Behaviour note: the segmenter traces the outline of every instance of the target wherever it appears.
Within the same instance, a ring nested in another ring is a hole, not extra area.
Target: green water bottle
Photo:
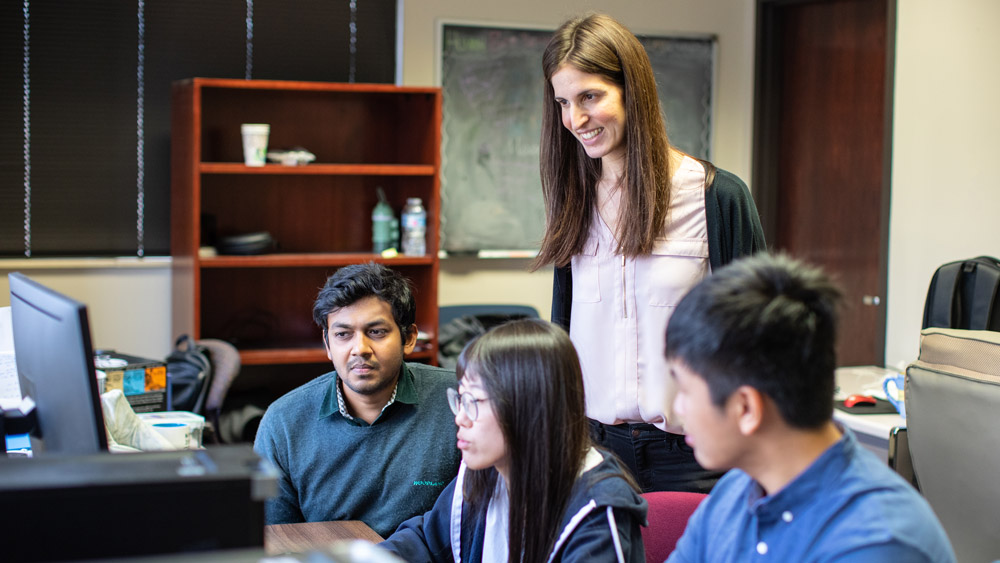
[[[373,252],[378,254],[391,248],[396,248],[398,244],[399,230],[398,221],[393,212],[392,208],[388,202],[381,187],[376,187],[379,201],[372,210],[372,232]]]

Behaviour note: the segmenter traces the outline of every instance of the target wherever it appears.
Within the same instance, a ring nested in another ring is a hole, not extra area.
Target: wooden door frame
[[[755,50],[752,179],[755,201],[760,214],[766,240],[773,245],[778,231],[778,153],[777,149],[779,112],[781,106],[779,77],[781,69],[777,58],[778,34],[778,13],[781,8],[791,5],[817,2],[825,0],[757,0]],[[882,263],[878,275],[877,295],[881,298],[876,347],[878,364],[884,364],[888,300],[888,250],[892,165],[894,77],[896,42],[897,0],[885,0],[887,13],[883,139],[883,164],[880,201],[878,245]]]

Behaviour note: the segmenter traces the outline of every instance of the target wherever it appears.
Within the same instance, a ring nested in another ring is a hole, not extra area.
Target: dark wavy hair
[[[322,331],[326,342],[328,328],[327,321],[328,315],[342,308],[350,306],[360,300],[372,296],[377,297],[390,305],[395,322],[400,329],[403,341],[406,342],[416,318],[416,306],[410,282],[398,272],[380,264],[371,262],[342,267],[327,279],[325,286],[319,291],[313,307],[313,318]]]
[[[535,319],[523,319],[500,325],[469,343],[458,358],[457,377],[477,377],[487,394],[502,432],[510,459],[509,506],[509,562],[545,562],[559,534],[561,522],[587,451],[591,444],[585,410],[582,374],[576,350],[565,331],[556,325]],[[496,485],[498,472],[493,468],[467,471],[463,493],[473,510],[485,511]]]
[[[820,427],[832,417],[836,355],[836,325],[843,292],[818,268],[782,255],[759,254],[752,257],[740,259],[720,269],[694,287],[679,303],[671,317],[666,340],[666,357],[680,361],[706,381],[713,403],[720,407],[739,386],[748,385],[773,399],[786,423],[795,428],[812,429]]]
[[[566,64],[583,72],[601,76],[622,88],[625,114],[626,163],[622,183],[622,194],[616,238],[620,243],[617,252],[632,257],[650,253],[655,239],[665,222],[670,196],[669,144],[652,65],[642,44],[627,28],[606,14],[591,14],[567,21],[558,28],[544,51],[542,65],[546,82],[540,148],[540,171],[546,214],[546,226],[540,252],[531,266],[535,269],[547,264],[566,266],[573,255],[581,251],[588,235],[596,202],[596,186],[601,174],[601,159],[590,159],[576,137],[562,125],[561,109],[555,99],[551,77]]]

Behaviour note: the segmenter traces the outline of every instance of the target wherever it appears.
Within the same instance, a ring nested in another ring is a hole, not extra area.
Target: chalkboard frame
[[[538,175],[538,144],[544,86],[541,68],[541,54],[555,27],[439,19],[436,37],[435,81],[443,90],[441,169],[441,247],[447,254],[474,255],[481,257],[522,257],[536,254],[544,226],[544,207]],[[717,36],[708,34],[638,35],[651,57],[665,111],[671,142],[698,158],[711,159],[716,91]]]

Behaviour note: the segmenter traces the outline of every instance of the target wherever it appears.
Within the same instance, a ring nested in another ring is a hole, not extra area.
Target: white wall
[[[890,227],[888,310],[886,364],[893,365],[916,358],[924,295],[934,268],[945,261],[982,254],[1000,255],[1000,187],[988,167],[1000,150],[1000,111],[995,101],[1000,99],[1000,75],[994,70],[1000,57],[1000,38],[990,30],[1000,18],[1000,3],[993,0],[953,0],[945,5],[935,0],[898,0],[892,199]],[[590,10],[606,10],[637,32],[713,33],[719,38],[718,89],[714,154],[717,163],[749,181],[752,147],[754,1],[746,0],[667,0],[624,2],[508,0],[497,3],[478,0],[410,0],[404,5],[403,78],[405,85],[435,85],[435,36],[440,19],[555,26],[567,17]],[[30,268],[21,261],[0,261],[0,305],[7,305],[6,270],[19,269],[90,305],[95,344],[150,357],[165,357],[171,345],[169,268],[151,263],[139,269],[106,263],[97,267]],[[531,304],[547,317],[550,306],[551,269],[526,275],[527,260],[447,259],[441,267],[440,302],[445,305],[482,302]]]
[[[993,29],[1000,20],[1000,3],[995,0],[952,0],[946,4],[935,0],[899,0],[898,11],[890,232],[886,364],[891,366],[917,358],[923,305],[934,268],[945,262],[980,255],[1000,256],[1000,184],[991,168],[1000,152],[1000,71],[1000,38]]]
[[[12,271],[18,271],[55,290],[87,304],[94,348],[112,348],[122,353],[153,359],[164,359],[171,349],[171,303],[169,259],[155,258],[141,260],[126,258],[121,259],[71,260],[53,260],[41,259],[0,261],[0,306],[9,306],[9,288],[7,274]]]

